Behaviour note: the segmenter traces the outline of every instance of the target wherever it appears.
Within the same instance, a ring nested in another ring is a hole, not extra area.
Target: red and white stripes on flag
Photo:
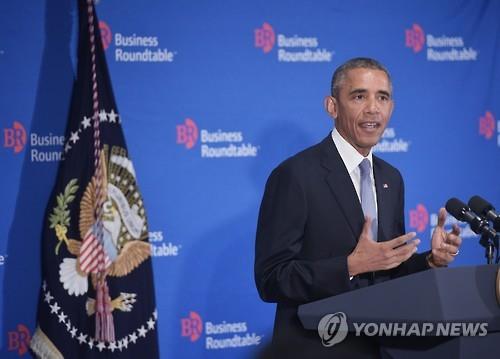
[[[80,250],[79,262],[80,268],[83,272],[87,273],[97,273],[104,270],[110,266],[111,262],[109,258],[106,254],[102,245],[94,234],[92,230],[89,230],[83,241],[82,246]]]

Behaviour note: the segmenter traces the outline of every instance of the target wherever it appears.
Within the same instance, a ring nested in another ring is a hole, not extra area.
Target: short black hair
[[[349,70],[360,68],[373,69],[383,71],[387,76],[391,90],[392,90],[392,82],[390,74],[386,67],[376,60],[371,58],[359,57],[357,58],[353,58],[344,63],[337,68],[334,73],[332,77],[331,86],[331,95],[336,98],[338,96],[341,84]]]

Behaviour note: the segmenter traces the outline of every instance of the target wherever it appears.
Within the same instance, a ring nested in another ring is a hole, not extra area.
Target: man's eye
[[[356,100],[360,100],[364,99],[365,96],[361,94],[357,94],[359,95],[355,95],[354,98]]]

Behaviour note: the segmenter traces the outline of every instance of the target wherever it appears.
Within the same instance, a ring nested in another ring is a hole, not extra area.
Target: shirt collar
[[[349,174],[353,172],[366,157],[369,160],[372,167],[373,161],[371,148],[369,154],[365,157],[358,152],[355,148],[342,137],[335,127],[331,136],[336,147],[347,169]]]

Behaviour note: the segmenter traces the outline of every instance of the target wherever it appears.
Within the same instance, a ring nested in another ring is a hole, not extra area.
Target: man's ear
[[[324,99],[324,105],[325,109],[331,117],[335,119],[337,116],[338,109],[338,105],[336,100],[334,97],[330,96],[326,96]]]

